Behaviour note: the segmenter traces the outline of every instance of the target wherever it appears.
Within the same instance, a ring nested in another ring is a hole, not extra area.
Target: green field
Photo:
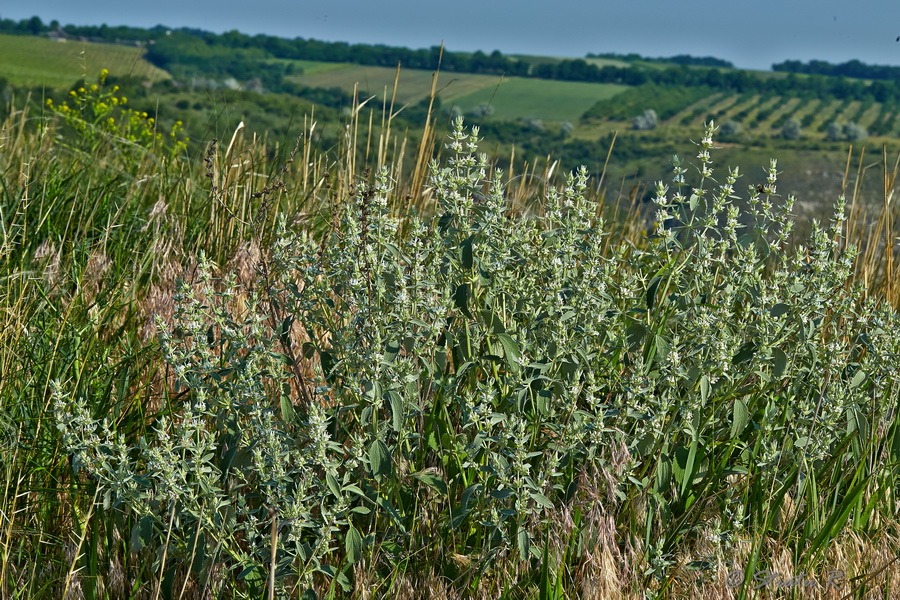
[[[439,73],[438,87],[443,105],[457,105],[466,113],[482,103],[489,103],[495,108],[494,119],[528,118],[554,120],[576,120],[597,101],[611,97],[627,87],[619,85],[546,80],[448,72]],[[359,89],[380,97],[391,97],[397,70],[392,68],[305,61],[295,61],[304,70],[303,74],[290,77],[295,81],[311,87],[337,87],[352,92],[356,83]],[[414,103],[428,97],[432,88],[432,71],[401,69],[396,99],[399,104]]]
[[[360,90],[383,97],[386,91],[389,98],[395,84],[396,68],[357,65],[338,63],[318,63],[314,61],[296,61],[304,70],[303,74],[288,77],[306,86],[328,88],[337,87],[351,93],[357,83]],[[441,73],[438,84],[442,99],[446,100],[469,94],[483,88],[496,86],[500,80],[498,76],[458,73]],[[432,87],[432,72],[424,70],[401,69],[396,99],[401,104],[418,102],[430,94]]]
[[[152,81],[170,78],[168,74],[141,58],[143,50],[139,47],[74,41],[61,42],[38,37],[26,36],[0,35],[0,55],[3,67],[0,74],[14,85],[29,86],[67,87],[84,77],[93,78],[104,67],[114,76],[132,76]]]
[[[504,80],[492,88],[485,88],[464,96],[456,98],[454,101],[465,113],[482,103],[489,103],[497,109],[493,117],[499,119],[534,118],[554,121],[575,120],[596,102],[614,96],[628,87],[621,85],[542,80],[521,78],[511,78]]]

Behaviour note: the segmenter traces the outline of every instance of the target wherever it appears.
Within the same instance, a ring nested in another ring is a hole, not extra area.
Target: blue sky
[[[247,33],[420,47],[429,47],[444,42],[449,50],[477,50],[578,57],[590,52],[634,52],[649,56],[668,56],[676,54],[710,55],[732,61],[739,67],[765,69],[784,59],[821,59],[836,63],[856,58],[868,63],[900,65],[900,0],[889,0],[622,0],[615,2],[604,0],[442,0],[321,0],[157,0],[133,2],[118,0],[0,0],[0,17],[18,19],[38,15],[47,22],[55,18],[62,23],[150,26],[161,24],[173,27],[189,26],[217,32],[235,29]]]

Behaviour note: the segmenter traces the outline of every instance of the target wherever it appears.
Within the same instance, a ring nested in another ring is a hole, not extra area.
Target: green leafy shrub
[[[898,392],[896,313],[861,300],[860,289],[846,286],[855,251],[842,251],[843,199],[827,229],[815,223],[809,245],[787,254],[792,199],[776,204],[777,165],[772,161],[765,184],[750,188],[747,215],[735,206],[737,168],[714,180],[712,124],[699,144],[698,179],[689,184],[687,168],[677,159],[672,187],[658,185],[656,229],[643,248],[625,244],[605,251],[606,236],[583,169],[572,174],[562,188],[549,188],[541,214],[521,219],[508,209],[500,172],[488,173],[486,157],[476,155],[477,128],[469,136],[459,119],[451,135],[447,165],[432,164],[429,187],[438,207],[435,217],[396,216],[390,181],[384,173],[356,187],[330,237],[321,243],[283,225],[252,290],[212,278],[214,266],[203,262],[199,284],[182,288],[174,327],[160,326],[161,349],[178,383],[151,436],[132,441],[91,411],[90,398],[68,396],[64,383],[56,386],[55,407],[59,428],[76,467],[95,478],[105,505],[131,511],[133,551],[153,552],[160,573],[191,570],[213,587],[212,565],[224,564],[248,594],[258,596],[268,574],[285,590],[317,585],[317,572],[351,590],[355,566],[366,560],[381,576],[426,565],[454,580],[465,567],[482,573],[500,558],[529,564],[546,560],[547,533],[560,527],[561,515],[587,497],[640,533],[646,577],[664,581],[680,548],[700,536],[713,536],[720,561],[743,530],[771,524],[770,489],[802,499],[811,485],[837,470],[855,476],[873,437],[891,418],[882,400]],[[854,494],[835,492],[836,511],[855,499]]]

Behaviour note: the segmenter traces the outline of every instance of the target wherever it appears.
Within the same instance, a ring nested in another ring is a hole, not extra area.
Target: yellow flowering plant
[[[56,104],[51,98],[46,101],[47,107],[62,118],[81,140],[85,140],[92,151],[105,140],[116,139],[151,150],[167,152],[174,156],[185,152],[189,139],[185,135],[183,123],[177,120],[167,134],[161,130],[155,118],[146,112],[127,108],[128,98],[122,94],[119,85],[106,86],[109,72],[105,67],[99,73],[97,83],[83,85],[70,91],[67,98]]]

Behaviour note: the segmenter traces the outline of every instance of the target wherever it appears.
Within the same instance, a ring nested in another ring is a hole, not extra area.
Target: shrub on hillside
[[[797,119],[789,118],[783,124],[781,130],[781,137],[787,140],[798,140],[801,136],[801,124]]]
[[[722,138],[727,140],[736,138],[739,134],[741,130],[741,126],[739,122],[731,120],[729,120],[722,125],[720,129],[720,135]]]
[[[495,107],[488,103],[483,103],[478,105],[470,111],[472,115],[477,118],[487,117],[493,115],[495,111]]]
[[[636,130],[650,130],[656,128],[658,121],[657,113],[652,109],[646,109],[642,114],[637,116],[632,119],[632,128]]]
[[[862,140],[869,136],[866,129],[860,125],[855,123],[840,123],[835,121],[828,124],[826,132],[826,139],[829,141],[857,141]]]

